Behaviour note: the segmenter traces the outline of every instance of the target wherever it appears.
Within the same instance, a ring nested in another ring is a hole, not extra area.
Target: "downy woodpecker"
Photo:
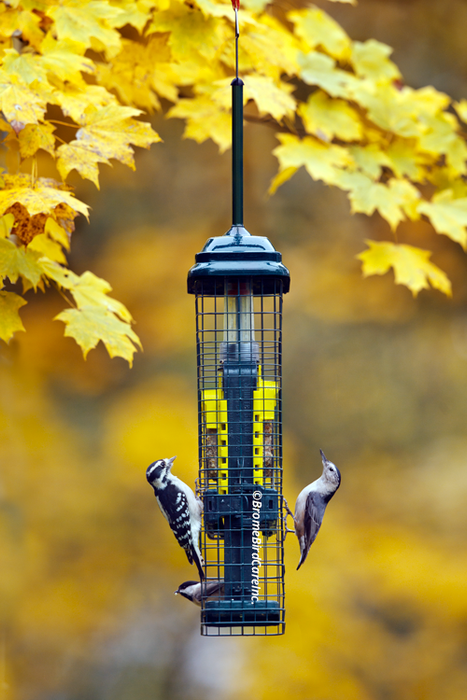
[[[179,544],[185,551],[191,565],[194,561],[198,569],[201,581],[204,577],[203,566],[204,562],[199,547],[199,539],[201,524],[201,516],[203,509],[202,501],[197,497],[189,486],[171,473],[171,468],[176,456],[169,459],[161,459],[154,462],[147,468],[146,477],[154,490],[156,498],[162,513],[167,520]]]

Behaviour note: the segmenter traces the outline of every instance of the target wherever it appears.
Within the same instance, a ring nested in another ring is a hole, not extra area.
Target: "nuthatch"
[[[324,453],[320,450],[323,466],[323,473],[319,478],[304,488],[298,495],[295,506],[295,513],[293,514],[285,501],[287,513],[293,517],[294,523],[294,531],[286,528],[286,532],[295,532],[299,542],[301,555],[297,571],[304,562],[321,526],[325,511],[327,505],[339,487],[341,480],[340,472],[334,464],[326,459]]]

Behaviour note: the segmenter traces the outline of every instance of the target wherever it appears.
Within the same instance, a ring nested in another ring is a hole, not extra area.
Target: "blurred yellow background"
[[[153,124],[165,142],[137,155],[137,173],[104,166],[101,191],[76,177],[77,194],[92,206],[90,226],[82,221],[73,242],[70,266],[79,274],[88,269],[110,281],[115,296],[131,310],[144,348],[130,369],[122,359],[111,360],[101,345],[84,360],[73,340],[63,338],[63,324],[51,320],[64,306],[56,292],[32,294],[21,314],[27,331],[0,349],[0,618],[0,698],[9,700],[227,700],[233,698],[335,700],[465,700],[467,689],[467,261],[460,248],[422,222],[401,225],[398,240],[434,250],[433,260],[446,270],[454,283],[452,301],[433,291],[413,299],[408,289],[394,286],[392,274],[363,280],[357,256],[365,238],[388,239],[389,227],[380,217],[351,216],[345,194],[314,182],[301,170],[269,200],[265,194],[276,169],[274,131],[248,123],[245,133],[245,225],[251,233],[268,236],[291,271],[291,290],[284,300],[284,371],[285,495],[292,505],[299,490],[321,473],[319,447],[340,467],[343,485],[328,508],[322,529],[303,568],[297,573],[298,543],[292,535],[286,541],[286,635],[278,638],[200,638],[198,609],[172,594],[181,582],[195,576],[158,509],[144,470],[153,460],[178,454],[175,473],[192,484],[197,474],[196,361],[193,298],[186,293],[186,273],[208,237],[223,234],[230,226],[230,153],[219,156],[215,145],[181,141],[182,122],[156,117]],[[465,43],[467,5],[461,0],[361,0],[357,8],[329,4],[320,2],[355,39],[377,38],[395,47],[394,59],[413,88],[431,84],[458,99],[466,96],[467,49]]]

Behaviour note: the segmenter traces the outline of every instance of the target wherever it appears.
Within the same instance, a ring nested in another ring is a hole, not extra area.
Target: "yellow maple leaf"
[[[86,85],[82,88],[75,85],[64,85],[62,89],[55,94],[57,104],[60,106],[64,114],[78,123],[86,111],[90,107],[95,108],[108,106],[117,104],[117,99],[105,87],[98,85]]]
[[[150,10],[154,8],[157,3],[152,0],[127,0],[119,3],[119,8],[121,12],[116,18],[112,24],[117,27],[122,27],[127,24],[133,26],[141,33],[149,20]]]
[[[46,73],[50,73],[54,78],[58,78],[63,82],[67,81],[80,86],[85,86],[81,73],[95,73],[95,67],[94,62],[90,59],[81,55],[82,49],[79,43],[67,38],[57,41],[49,32],[46,36],[41,46],[41,51],[40,64]]]
[[[262,12],[266,7],[269,4],[270,0],[243,0],[242,5],[247,9],[258,14]]]
[[[85,179],[91,180],[99,190],[99,183],[98,178],[99,172],[98,163],[104,163],[108,165],[109,161],[88,148],[87,146],[79,141],[74,140],[67,144],[61,145],[57,150],[58,159],[57,160],[57,167],[61,176],[65,180],[70,171],[74,169]]]
[[[426,170],[423,165],[430,165],[431,161],[428,157],[418,151],[416,147],[417,142],[413,139],[405,139],[396,137],[390,143],[386,150],[387,164],[392,169],[397,178],[401,178],[405,176],[414,181],[422,183],[426,175]]]
[[[35,236],[28,246],[28,250],[37,252],[40,256],[40,257],[45,256],[49,259],[58,263],[66,264],[67,261],[60,244],[54,240],[45,233]]]
[[[110,63],[97,63],[97,81],[110,90],[115,89],[124,104],[135,105],[144,109],[151,111],[160,107],[159,101],[153,91],[149,89],[155,69],[155,62],[151,42],[146,46],[132,40],[124,39],[122,43],[122,49],[118,55],[114,57]]]
[[[177,101],[179,92],[178,87],[179,77],[180,75],[177,71],[178,65],[167,63],[158,63],[154,70],[151,83],[155,91],[162,97],[170,101],[175,102]]]
[[[0,292],[0,338],[7,343],[8,343],[16,331],[23,331],[25,330],[17,310],[27,303],[23,298],[14,293],[2,290]]]
[[[451,297],[451,284],[446,274],[429,260],[432,252],[407,245],[388,242],[378,242],[367,240],[369,249],[361,253],[356,257],[363,262],[362,269],[364,277],[376,274],[381,275],[387,273],[392,266],[394,270],[395,282],[407,286],[412,292],[415,297],[421,289],[429,288],[429,283],[435,288]]]
[[[82,126],[76,134],[76,139],[87,149],[104,159],[116,159],[134,169],[134,153],[130,143],[140,147],[149,148],[152,143],[162,141],[159,136],[148,123],[136,121],[133,116],[140,114],[140,110],[134,108],[117,105],[109,105],[99,109],[88,108],[86,112],[79,121]]]
[[[54,156],[55,154],[55,139],[53,134],[55,127],[49,121],[42,124],[28,124],[18,133],[19,149],[21,158],[25,159],[34,155],[40,149],[44,150]]]
[[[196,4],[202,11],[205,16],[220,17],[225,17],[230,20],[232,20],[232,12],[231,5],[224,3],[218,3],[214,1],[210,0],[196,0]],[[259,1],[263,3],[263,0]],[[242,2],[242,7],[244,4]]]
[[[0,214],[4,213],[8,208],[18,202],[26,208],[31,216],[40,213],[51,213],[58,204],[67,204],[75,211],[83,214],[87,217],[89,207],[65,190],[56,188],[56,181],[40,178],[34,181],[29,175],[23,174],[4,176],[5,185],[4,189],[0,190]]]
[[[46,102],[42,96],[33,88],[19,82],[17,76],[10,76],[2,70],[0,70],[0,107],[5,117],[12,125],[17,124],[22,125],[14,130],[19,131],[22,126],[29,123],[37,124],[43,118],[46,108]]]
[[[297,172],[298,168],[293,166],[289,166],[279,171],[273,179],[268,190],[268,194],[273,195],[278,188],[287,181]]]
[[[42,276],[42,270],[38,263],[39,254],[22,247],[18,247],[12,242],[5,238],[0,238],[0,278],[7,278],[14,284],[20,276],[23,281],[23,287],[28,288],[33,287],[36,289]]]
[[[362,125],[358,113],[346,101],[339,99],[331,99],[323,92],[318,90],[308,98],[307,103],[301,103],[298,112],[303,120],[307,132],[314,134],[322,140],[328,141],[336,137],[345,141],[351,141],[360,139],[362,135]]]
[[[52,217],[48,217],[46,221],[44,232],[48,234],[47,235],[63,247],[68,250],[70,249],[70,240],[69,236],[64,228]]]
[[[65,336],[74,338],[83,351],[84,359],[90,350],[96,347],[98,343],[102,341],[111,357],[123,357],[132,366],[133,356],[136,351],[136,346],[141,347],[141,343],[129,324],[119,319],[112,313],[98,306],[90,306],[77,309],[67,309],[58,314],[54,320],[62,320],[66,325]]]
[[[298,69],[297,58],[297,53],[300,47],[300,41],[277,20],[266,14],[261,17],[259,21],[247,26],[242,33],[242,39],[240,44],[241,52],[241,65],[253,73],[273,77],[277,82],[284,73],[295,75]],[[234,67],[234,56],[231,52],[222,56],[222,60],[229,66]]]
[[[10,236],[15,219],[13,214],[9,213],[0,217],[0,238],[7,238]]]
[[[8,75],[17,77],[22,82],[29,85],[35,81],[42,82],[48,85],[47,76],[46,72],[42,66],[40,61],[40,57],[31,53],[19,53],[14,49],[6,49],[4,52],[3,63],[2,61],[3,69]]]
[[[13,33],[18,27],[18,19],[21,13],[19,13],[16,9],[8,8],[4,5],[1,9],[0,14],[0,36],[7,38],[11,37]]]
[[[427,152],[435,155],[440,154],[446,154],[449,163],[458,174],[464,174],[466,171],[467,147],[464,140],[456,132],[459,127],[459,123],[454,115],[446,112],[439,112],[437,115],[422,115],[423,129],[419,136],[419,144],[421,149]]]
[[[454,102],[453,105],[457,113],[461,119],[464,123],[467,123],[467,99],[463,99],[458,102]]]
[[[249,75],[245,77],[245,99],[253,99],[256,103],[260,114],[269,114],[279,122],[285,116],[293,117],[296,105],[296,101],[290,94],[294,89],[294,87],[281,81],[277,84],[269,77]]]
[[[295,34],[303,39],[308,49],[313,49],[320,46],[332,56],[341,60],[349,56],[351,43],[349,38],[345,32],[339,24],[322,10],[316,7],[311,7],[300,10],[292,11],[287,14],[287,18],[295,25]]]
[[[406,137],[418,136],[421,131],[421,125],[417,121],[415,112],[405,88],[401,91],[397,89],[391,84],[376,85],[372,80],[356,80],[349,85],[348,95],[361,106],[367,109],[369,119],[382,129]]]
[[[387,220],[394,231],[400,222],[405,219],[407,214],[410,218],[417,218],[417,206],[421,196],[419,191],[412,184],[405,180],[400,180],[393,178],[386,184],[374,182],[363,173],[346,171],[339,174],[339,186],[349,191],[352,213],[359,212],[371,215],[376,209],[383,218]]]
[[[179,63],[192,62],[196,63],[202,60],[213,62],[220,53],[227,37],[225,23],[222,19],[212,16],[205,16],[196,6],[179,3],[171,3],[169,10],[155,13],[146,34],[170,32],[168,41],[174,61]]]
[[[349,151],[353,159],[358,170],[372,179],[375,180],[379,179],[383,166],[389,166],[390,163],[387,154],[381,149],[379,144],[375,143],[364,146],[355,145],[349,146]]]
[[[93,48],[98,51],[103,50],[109,58],[120,51],[120,42],[121,38],[119,32],[114,29],[115,24],[122,12],[119,8],[101,0],[67,0],[66,4],[53,5],[46,9],[46,15],[54,20],[54,28],[59,40],[70,40],[75,42],[85,49]]]
[[[31,11],[38,8],[33,6],[28,9],[25,8],[26,3],[21,3],[23,6],[17,13],[14,26],[14,31],[20,31],[22,40],[28,43],[38,51],[44,37],[44,34],[40,26],[41,22],[41,18],[38,13]],[[19,1],[15,4],[19,5]]]
[[[297,168],[304,165],[313,179],[321,179],[329,184],[335,184],[338,180],[341,169],[352,164],[352,159],[347,150],[340,146],[332,144],[325,144],[312,137],[308,136],[301,140],[297,136],[289,134],[278,134],[277,137],[282,144],[272,151],[279,161],[281,171],[291,167]]]
[[[443,108],[449,105],[449,98],[445,95],[430,87],[414,90],[406,86],[401,89],[396,88],[392,83],[379,84],[369,79],[355,80],[349,84],[348,96],[367,109],[369,118],[382,129],[392,132],[406,138],[419,137],[427,132],[429,121],[437,116]]]
[[[221,152],[224,152],[231,144],[231,119],[230,114],[220,109],[209,96],[198,96],[191,99],[180,99],[176,105],[170,109],[167,115],[170,118],[183,118],[187,120],[186,126],[183,137],[192,139],[199,143],[203,142],[209,138],[216,142]]]
[[[454,198],[454,193],[450,188],[434,195],[431,202],[422,201],[418,206],[418,212],[427,216],[435,229],[439,233],[445,234],[453,240],[457,242],[465,249],[467,248],[467,197]]]
[[[324,54],[313,51],[307,54],[299,52],[297,56],[297,60],[300,66],[300,77],[308,84],[320,87],[333,97],[349,97],[351,87],[357,80],[351,73],[337,68],[334,59]]]
[[[61,287],[70,291],[75,301],[78,308],[82,308],[92,306],[98,306],[117,315],[125,322],[130,323],[133,321],[131,314],[125,306],[119,301],[108,296],[108,292],[112,289],[110,285],[106,280],[99,278],[89,271],[84,273],[80,276],[48,259],[44,257],[40,259],[39,264],[43,272],[48,278],[53,280]]]
[[[376,40],[372,39],[362,42],[356,41],[352,43],[351,62],[357,75],[364,78],[370,78],[376,81],[384,80],[389,81],[397,79],[401,77],[400,71],[394,63],[388,59],[393,50],[390,46]]]

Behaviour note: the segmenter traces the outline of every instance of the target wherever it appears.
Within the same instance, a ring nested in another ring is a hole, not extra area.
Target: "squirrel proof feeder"
[[[224,581],[216,595],[203,594],[201,602],[201,635],[276,635],[284,633],[284,528],[282,514],[282,432],[281,387],[282,301],[290,286],[290,276],[278,253],[266,237],[252,235],[243,227],[243,84],[238,75],[232,82],[232,145],[233,225],[225,235],[209,239],[188,274],[188,292],[195,295],[198,390],[199,446],[199,495],[204,504],[201,549],[205,562],[206,579],[201,585],[206,592],[210,582]],[[238,52],[238,24],[236,20],[237,56]]]

